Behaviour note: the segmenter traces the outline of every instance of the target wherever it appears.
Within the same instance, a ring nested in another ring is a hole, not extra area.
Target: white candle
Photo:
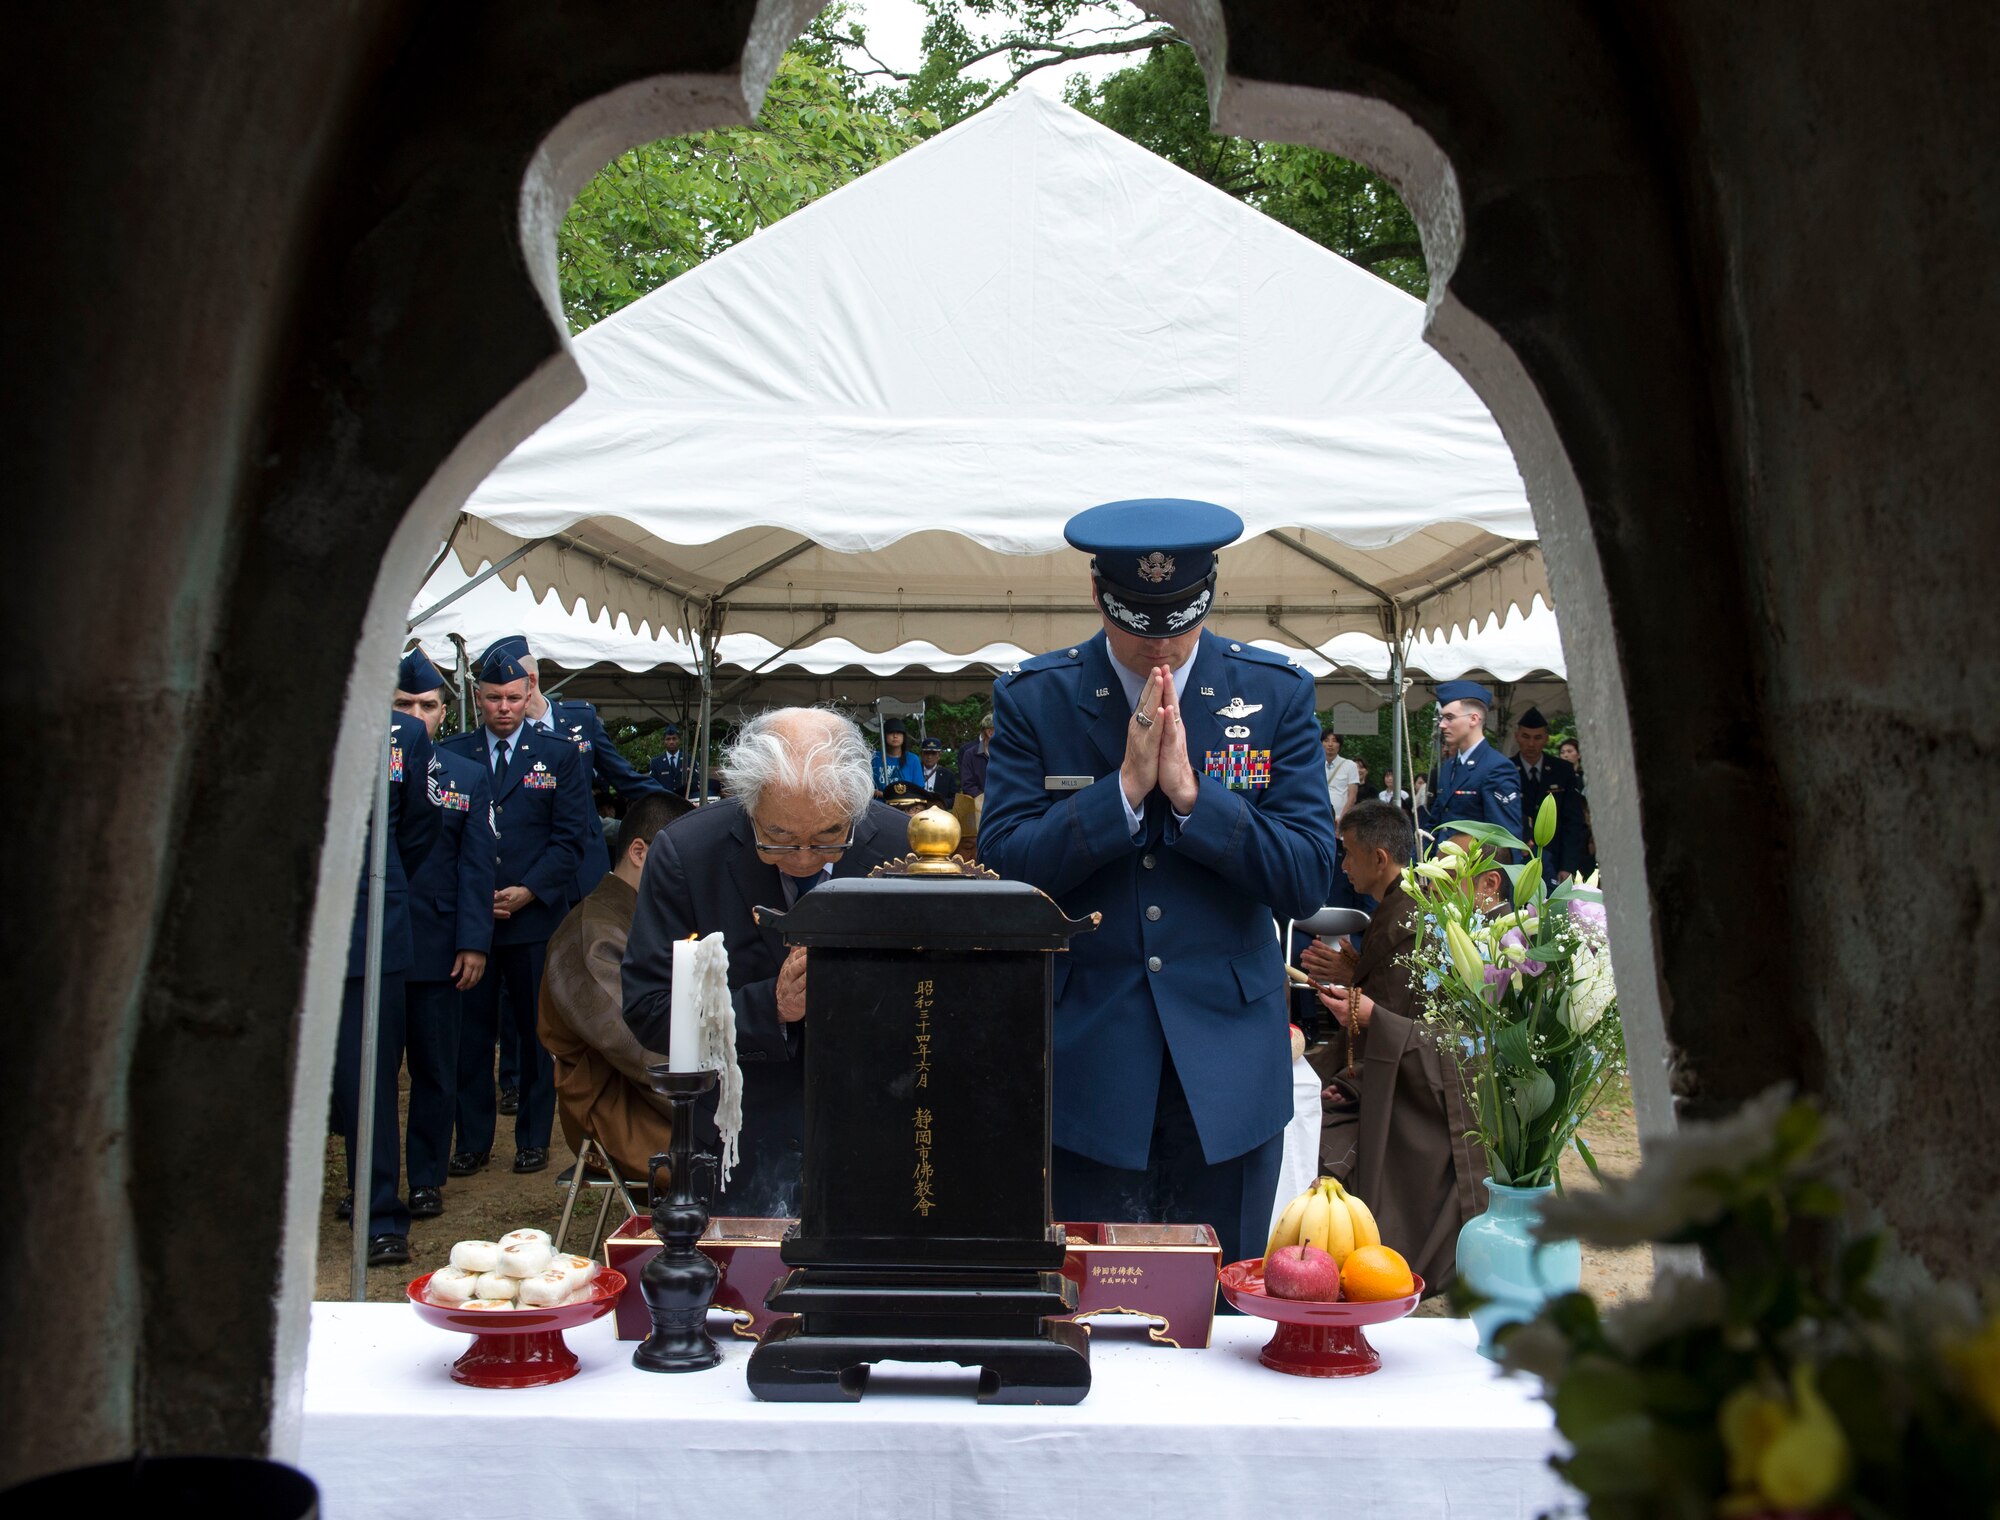
[[[690,1073],[700,1070],[700,981],[697,956],[698,941],[684,938],[674,944],[668,1059],[670,1070],[675,1073]]]

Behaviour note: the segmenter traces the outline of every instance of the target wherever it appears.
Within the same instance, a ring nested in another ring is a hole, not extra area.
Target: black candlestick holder
[[[718,1071],[672,1072],[664,1066],[648,1067],[653,1087],[672,1103],[672,1132],[669,1152],[652,1156],[649,1193],[653,1225],[662,1247],[641,1273],[641,1291],[654,1326],[651,1334],[633,1351],[633,1363],[639,1369],[657,1372],[683,1372],[710,1369],[721,1361],[721,1352],[706,1330],[706,1319],[720,1276],[718,1267],[695,1246],[710,1221],[707,1200],[695,1186],[693,1146],[694,1102],[718,1086]],[[667,1187],[661,1185],[661,1170],[668,1172]]]

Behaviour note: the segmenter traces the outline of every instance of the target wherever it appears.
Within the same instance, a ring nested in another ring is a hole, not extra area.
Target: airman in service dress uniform
[[[1068,542],[1090,554],[1103,631],[1079,645],[1033,658],[995,687],[997,717],[980,838],[980,858],[1004,877],[1036,884],[1074,917],[1100,911],[1103,923],[1056,958],[1052,1192],[1059,1219],[1211,1223],[1230,1261],[1260,1249],[1273,1207],[1283,1129],[1293,1112],[1286,983],[1272,917],[1303,917],[1328,901],[1336,847],[1310,676],[1284,658],[1201,631],[1215,595],[1216,551],[1242,534],[1240,518],[1207,502],[1150,500],[1112,503],[1078,514],[1065,529]]]
[[[679,730],[675,724],[667,723],[662,730],[663,751],[651,759],[648,773],[670,796],[687,797],[691,782],[691,768],[680,746]]]
[[[1545,798],[1554,796],[1557,806],[1557,832],[1544,852],[1543,873],[1551,882],[1581,871],[1587,852],[1587,830],[1581,784],[1574,768],[1564,758],[1547,752],[1548,723],[1537,707],[1531,707],[1517,722],[1515,763],[1522,783],[1522,809],[1524,821],[1531,828]]]
[[[379,761],[389,769],[388,839],[381,946],[379,1014],[371,1161],[367,1208],[370,1266],[408,1262],[409,1215],[399,1194],[401,1158],[397,1095],[405,1041],[405,977],[411,958],[409,883],[433,848],[441,827],[431,769],[432,748],[424,725],[411,716],[392,712],[388,746]],[[358,1132],[361,1051],[369,897],[366,848],[352,924],[335,1065],[332,1119],[346,1142],[350,1189],[354,1187],[353,1158]]]
[[[1513,762],[1484,740],[1484,721],[1493,704],[1493,692],[1475,681],[1442,682],[1436,689],[1445,757],[1430,789],[1432,799],[1425,809],[1424,828],[1431,834],[1433,847],[1452,835],[1451,822],[1462,819],[1497,824],[1524,840],[1520,774]]]
[[[493,936],[493,897],[496,844],[488,772],[478,762],[440,746],[434,757],[441,826],[440,838],[410,882],[411,961],[406,984],[409,1093],[406,1166],[411,1216],[424,1219],[441,1213],[453,1127],[462,994],[482,980]],[[444,710],[444,679],[420,648],[406,655],[398,670],[396,709],[419,719],[433,741]]]
[[[491,1063],[502,987],[515,1025],[521,1064],[514,1171],[531,1172],[546,1168],[555,1104],[552,1063],[534,1033],[546,942],[568,910],[578,865],[590,838],[603,838],[591,808],[589,783],[576,746],[525,721],[530,674],[516,658],[491,654],[476,670],[482,726],[444,741],[444,749],[485,767],[490,775],[497,840],[492,908],[495,925],[487,973],[462,998],[456,1099],[456,1140],[448,1171],[461,1177],[482,1169],[489,1156],[497,1118]]]
[[[627,801],[663,792],[662,784],[635,769],[616,747],[592,702],[550,698],[541,693],[539,669],[524,635],[514,634],[493,642],[481,661],[496,653],[508,654],[528,669],[531,685],[528,722],[575,745],[582,759],[586,786],[605,785]],[[601,828],[587,845],[573,885],[572,905],[587,896],[610,870],[609,852]]]

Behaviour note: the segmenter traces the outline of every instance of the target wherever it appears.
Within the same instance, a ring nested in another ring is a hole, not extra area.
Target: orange
[[[1398,1253],[1384,1245],[1360,1246],[1349,1255],[1342,1269],[1343,1296],[1352,1301],[1380,1301],[1406,1297],[1415,1291],[1414,1279],[1406,1260]]]

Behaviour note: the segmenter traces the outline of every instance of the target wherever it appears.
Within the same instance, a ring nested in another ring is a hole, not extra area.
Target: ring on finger
[[[1155,725],[1155,720],[1143,712],[1139,712],[1134,715],[1136,721],[1141,728],[1149,729]]]

